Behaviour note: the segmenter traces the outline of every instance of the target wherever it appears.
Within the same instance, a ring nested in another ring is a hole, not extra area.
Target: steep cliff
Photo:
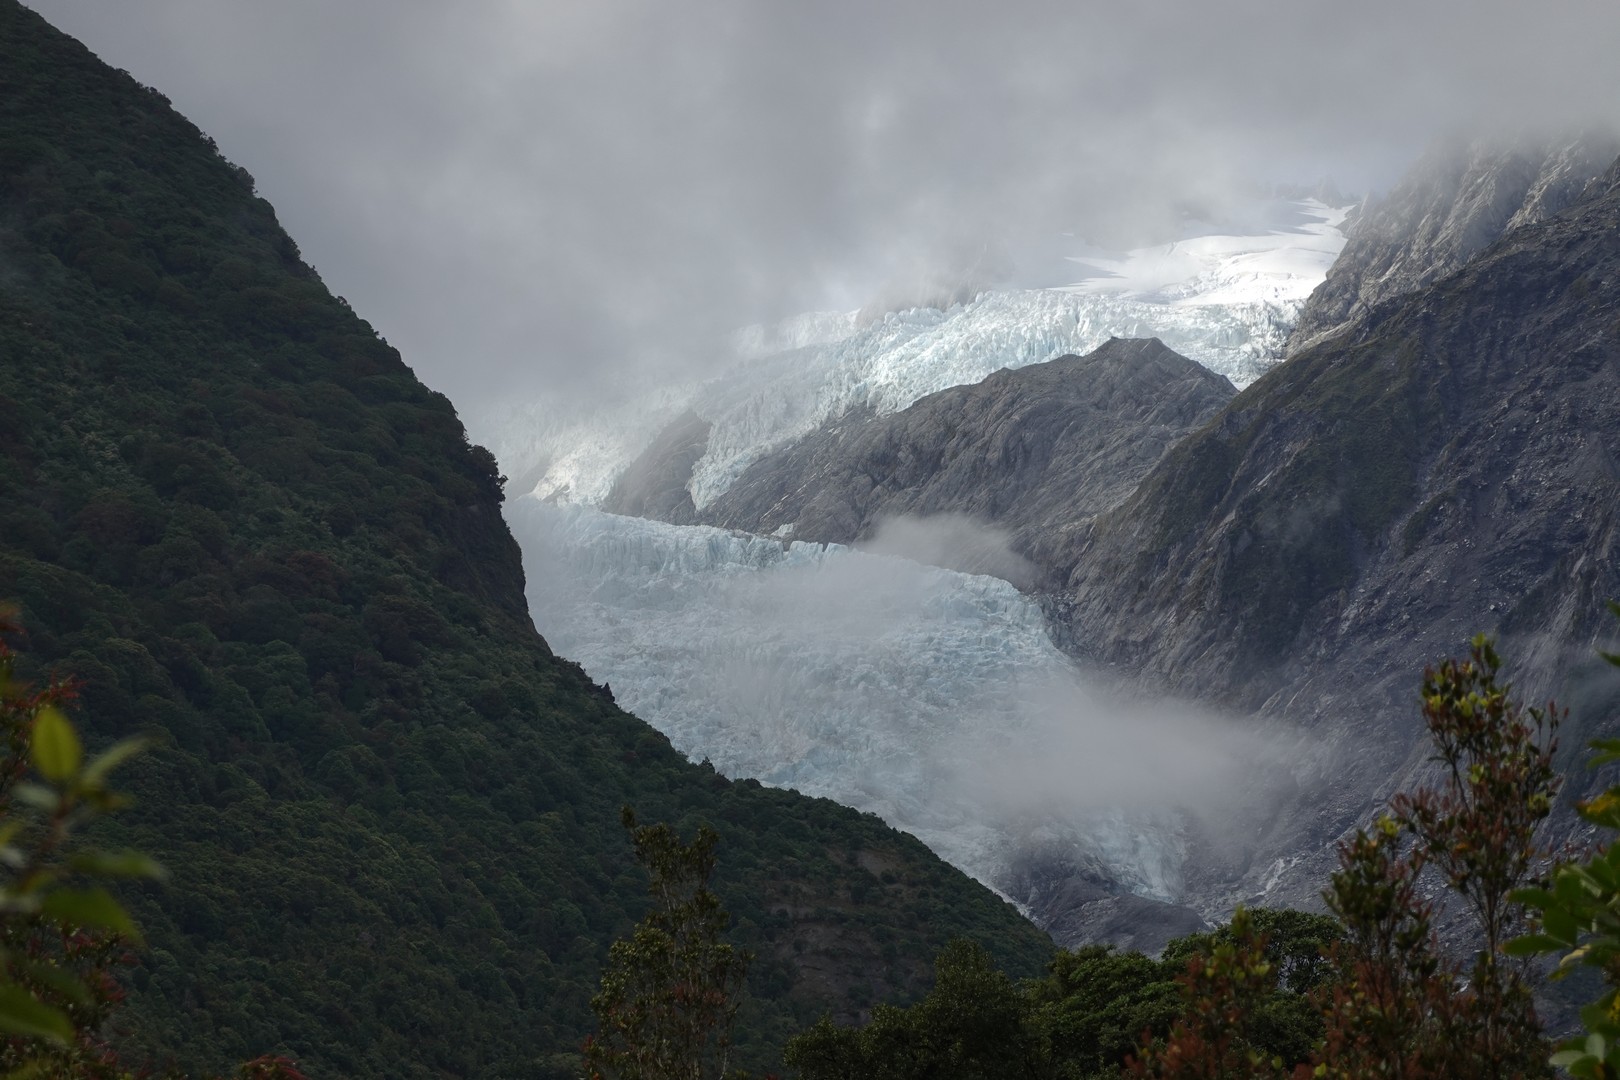
[[[1254,383],[1209,424],[1170,451],[1131,497],[1078,534],[1069,552],[1065,618],[1088,658],[1154,688],[1214,699],[1284,721],[1279,738],[1298,732],[1301,795],[1258,839],[1201,845],[1205,894],[1309,901],[1325,868],[1325,845],[1424,768],[1414,690],[1422,664],[1456,652],[1475,631],[1501,634],[1522,692],[1571,697],[1579,707],[1565,745],[1579,745],[1587,728],[1612,716],[1613,686],[1588,669],[1593,645],[1615,632],[1603,602],[1620,594],[1620,213],[1619,162],[1561,214],[1513,230],[1455,273],[1373,312]],[[1576,771],[1570,797],[1588,781]]]
[[[1620,152],[1620,140],[1611,135],[1593,134],[1563,142],[1533,146],[1448,142],[1435,146],[1389,194],[1361,208],[1348,232],[1348,243],[1323,282],[1308,299],[1290,339],[1288,353],[1293,356],[1329,336],[1384,302],[1412,292],[1455,271],[1481,250],[1514,228],[1544,220],[1575,201],[1590,180],[1599,175]]]
[[[1041,563],[1075,525],[1121,501],[1171,445],[1214,415],[1236,392],[1226,379],[1177,354],[1157,340],[1112,340],[1083,357],[1067,356],[1043,364],[996,372],[979,383],[938,392],[889,417],[854,413],[755,463],[698,517],[707,523],[767,534],[791,525],[794,538],[845,543],[867,539],[886,517],[960,514],[1010,530],[1015,549]]]

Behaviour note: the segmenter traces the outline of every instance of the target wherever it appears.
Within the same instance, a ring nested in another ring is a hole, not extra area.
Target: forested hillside
[[[786,1035],[827,1008],[851,1018],[868,1002],[918,994],[934,953],[954,935],[976,938],[1015,974],[1037,970],[1050,944],[1009,906],[872,817],[693,766],[539,638],[525,612],[519,554],[500,516],[501,481],[490,453],[470,445],[449,401],[419,384],[396,351],[321,284],[252,184],[158,93],[107,67],[13,0],[0,0],[0,601],[18,605],[29,660],[85,679],[80,726],[95,743],[146,730],[160,743],[125,779],[140,801],[103,834],[158,856],[173,876],[128,897],[151,942],[130,973],[129,1043],[158,1057],[211,1067],[273,1049],[295,1055],[313,1077],[568,1076],[608,944],[641,914],[645,884],[617,819],[631,802],[644,820],[709,821],[722,834],[718,891],[738,921],[733,938],[758,950],[740,1030],[747,1063],[772,1064]]]

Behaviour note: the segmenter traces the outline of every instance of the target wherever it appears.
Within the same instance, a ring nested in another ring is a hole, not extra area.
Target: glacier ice
[[[1124,337],[1152,336],[1242,386],[1275,362],[1301,304],[1342,246],[1342,213],[1309,201],[1291,205],[1288,227],[1186,236],[1174,243],[1119,253],[1076,248],[1061,287],[992,290],[953,308],[900,310],[862,326],[853,312],[816,312],[734,334],[727,371],[703,382],[648,387],[613,404],[582,409],[573,402],[517,403],[472,425],[527,493],[508,502],[507,515],[523,550],[535,623],[555,648],[613,687],[620,703],[667,734],[678,749],[733,776],[750,776],[875,812],[992,887],[1004,880],[1018,852],[1061,850],[1130,891],[1164,900],[1179,899],[1184,849],[1180,811],[1214,797],[1265,750],[1215,720],[1128,710],[1090,691],[1048,637],[1039,607],[1001,579],[958,573],[869,552],[614,516],[597,510],[616,478],[669,422],[689,408],[712,423],[709,445],[691,480],[694,503],[705,506],[761,455],[857,408],[891,414],[936,391]]]
[[[666,733],[679,750],[732,776],[749,776],[870,811],[918,836],[944,857],[993,887],[1005,876],[1013,853],[1055,836],[1128,890],[1167,900],[1178,896],[1183,852],[1176,807],[1202,785],[1224,783],[1221,760],[1238,761],[1235,744],[1211,741],[1207,726],[1169,723],[1144,714],[1120,724],[1118,710],[1090,693],[1048,637],[1039,605],[998,578],[957,573],[890,556],[611,515],[584,506],[549,504],[529,496],[509,503],[508,517],[523,549],[535,622],[554,648],[611,685],[620,704]]]
[[[495,451],[506,470],[543,498],[600,505],[617,477],[668,422],[688,407],[713,424],[708,448],[689,484],[695,505],[703,508],[761,456],[858,407],[883,415],[901,410],[930,393],[979,380],[994,372],[1090,351],[1111,337],[1158,337],[1170,347],[1244,387],[1276,361],[1307,293],[1320,281],[1344,240],[1338,228],[1345,214],[1309,200],[1298,204],[1303,224],[1250,236],[1206,235],[1124,253],[1088,252],[1073,263],[1078,281],[1059,288],[993,290],[945,311],[923,308],[891,313],[863,328],[852,313],[807,313],[771,327],[749,327],[733,336],[731,365],[717,377],[691,384],[654,387],[619,404],[594,410],[554,401],[508,405],[502,414],[475,420],[475,434]]]

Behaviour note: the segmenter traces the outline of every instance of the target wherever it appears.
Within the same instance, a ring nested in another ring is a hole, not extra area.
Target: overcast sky
[[[737,0],[25,0],[107,60],[163,92],[255,177],[312,265],[398,348],[427,382],[473,411],[496,396],[573,392],[703,365],[725,328],[802,309],[858,306],[887,279],[921,262],[1065,229],[1146,238],[1181,206],[1209,204],[1248,180],[1309,182],[1330,173],[1347,191],[1388,184],[1432,138],[1457,129],[1614,123],[1620,115],[1620,4],[1612,0],[1277,0],[1074,0],[1000,3]]]

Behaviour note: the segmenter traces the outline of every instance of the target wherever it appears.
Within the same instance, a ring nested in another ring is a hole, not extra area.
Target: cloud
[[[858,308],[884,283],[990,244],[1011,252],[1055,230],[1146,236],[1188,206],[1217,207],[1249,179],[1309,181],[1329,171],[1349,186],[1385,183],[1433,137],[1458,128],[1538,127],[1615,120],[1620,74],[1609,53],[1620,34],[1620,8],[1610,1],[1372,0],[1353,9],[1323,2],[1025,2],[991,8],[958,2],[771,4],[733,0],[568,2],[357,0],[338,5],[310,0],[158,0],[112,5],[32,0],[42,14],[167,95],[253,174],[326,282],[382,330],[429,382],[467,406],[524,393],[609,395],[614,387],[706,369],[728,328],[810,307]]]
[[[872,537],[858,545],[861,550],[874,554],[896,555],[922,563],[973,574],[985,574],[1001,578],[1021,589],[1027,589],[1035,583],[1038,572],[1033,562],[1011,550],[1011,533],[964,514],[946,513],[926,516],[900,516],[884,518],[877,522]]]

